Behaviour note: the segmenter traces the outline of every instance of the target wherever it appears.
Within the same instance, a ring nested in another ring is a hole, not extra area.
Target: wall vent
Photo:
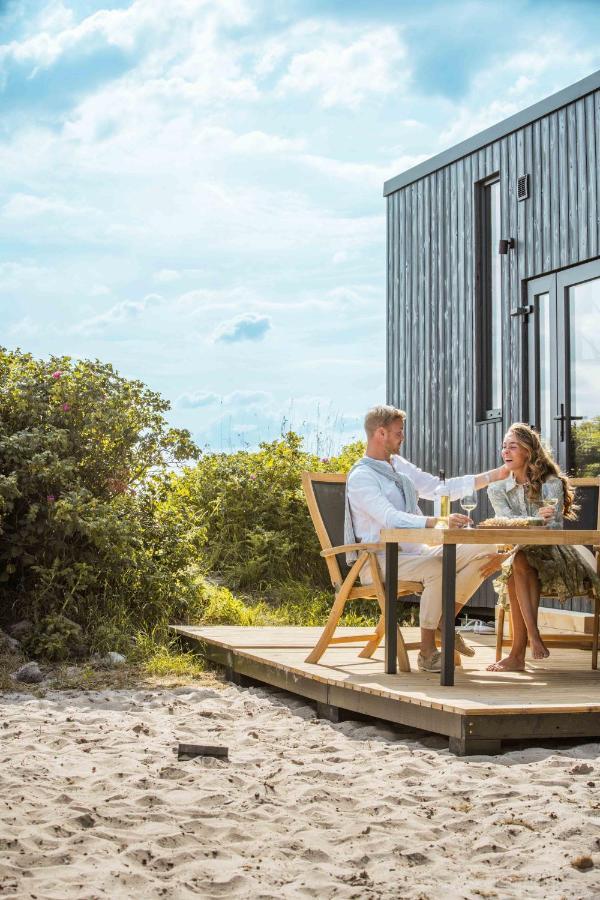
[[[518,201],[526,200],[529,196],[529,176],[530,175],[526,174],[518,177],[517,188],[517,197]]]

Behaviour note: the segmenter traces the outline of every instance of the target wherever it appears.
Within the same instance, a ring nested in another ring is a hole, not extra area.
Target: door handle
[[[565,421],[564,408],[564,403],[560,403],[560,416],[555,416],[554,421],[560,421],[560,441],[563,442],[564,440],[564,425]]]
[[[585,417],[581,416],[565,415],[565,407],[564,403],[560,403],[560,415],[554,417],[554,421],[560,421],[560,442],[564,441],[565,437],[564,426],[565,422],[568,421],[582,420]]]

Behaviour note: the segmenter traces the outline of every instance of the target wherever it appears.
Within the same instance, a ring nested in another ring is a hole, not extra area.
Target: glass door
[[[600,475],[600,259],[528,283],[529,323],[529,399],[530,421],[553,448],[556,459],[564,470],[576,477]]]
[[[529,320],[529,400],[530,422],[540,433],[543,439],[556,452],[558,432],[557,425],[553,418],[557,400],[557,358],[550,348],[556,347],[556,277],[552,275],[537,279],[528,284],[528,301],[531,312]]]

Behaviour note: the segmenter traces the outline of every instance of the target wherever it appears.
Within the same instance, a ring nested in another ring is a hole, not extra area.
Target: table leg
[[[397,670],[397,618],[396,614],[398,570],[398,544],[387,542],[386,547],[385,613],[385,674],[396,674]]]
[[[455,619],[456,565],[456,544],[443,544],[442,578],[442,643],[441,674],[440,683],[444,686],[454,686]]]

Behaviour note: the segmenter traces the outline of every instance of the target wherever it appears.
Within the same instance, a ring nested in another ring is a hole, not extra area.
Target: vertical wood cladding
[[[430,472],[444,467],[450,475],[482,470],[499,464],[498,450],[506,426],[524,416],[524,326],[522,318],[509,316],[511,308],[521,306],[523,283],[528,279],[596,257],[600,252],[600,211],[598,201],[600,186],[600,91],[596,91],[391,193],[387,198],[388,267],[387,272],[388,348],[388,401],[407,410],[406,453],[411,460]],[[500,179],[502,237],[516,239],[516,249],[502,257],[503,385],[503,421],[477,422],[476,276],[475,265],[476,238],[475,185],[498,171]],[[529,173],[530,195],[525,201],[517,201],[517,178]],[[477,605],[494,605],[493,593],[486,588],[477,599]],[[485,500],[477,511],[480,519],[491,513]]]

